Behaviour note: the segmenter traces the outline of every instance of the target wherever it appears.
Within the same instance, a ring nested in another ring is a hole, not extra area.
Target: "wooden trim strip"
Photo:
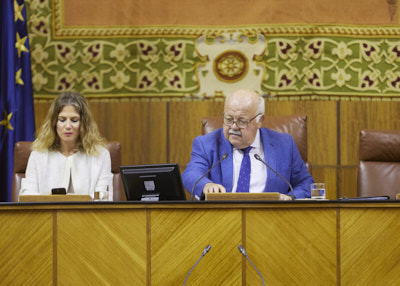
[[[57,241],[57,220],[58,210],[54,210],[52,215],[53,217],[53,285],[58,285],[57,277],[58,275],[58,269],[57,250],[57,246],[58,248]]]

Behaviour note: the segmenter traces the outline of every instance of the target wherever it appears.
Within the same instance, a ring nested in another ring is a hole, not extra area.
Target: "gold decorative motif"
[[[238,51],[232,51],[228,51],[224,52],[217,56],[214,62],[213,69],[216,76],[220,81],[231,83],[236,82],[244,78],[248,71],[248,60],[244,54]]]
[[[216,28],[212,29],[206,29],[195,27],[188,28],[168,27],[115,27],[93,28],[82,27],[76,28],[55,25],[54,39],[64,39],[79,38],[83,39],[94,38],[107,38],[140,37],[171,37],[182,36],[195,38],[204,35],[222,34],[231,32],[233,29],[220,29]],[[274,26],[263,25],[254,27],[254,31],[265,36],[294,35],[302,35],[339,36],[353,36],[392,37],[397,37],[400,33],[400,28],[396,27],[372,27],[344,26],[297,26],[283,25],[278,27]],[[236,32],[246,34],[248,29],[238,27],[233,30]]]

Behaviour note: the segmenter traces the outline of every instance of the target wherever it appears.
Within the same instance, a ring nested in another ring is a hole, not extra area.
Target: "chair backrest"
[[[282,116],[266,116],[264,122],[263,126],[276,131],[290,134],[293,138],[296,144],[302,158],[306,165],[308,170],[311,175],[312,166],[310,162],[308,162],[307,132],[307,115],[284,115]],[[223,122],[222,117],[204,117],[202,120],[202,133],[203,135],[211,132],[223,126]]]
[[[32,142],[19,141],[15,144],[14,151],[14,171],[12,193],[12,202],[18,202],[19,191],[21,187],[21,182],[22,178],[25,178],[25,173],[28,161],[31,151],[31,146]],[[111,170],[113,174],[113,201],[126,201],[126,197],[123,188],[119,169],[121,164],[121,146],[119,142],[108,142],[107,147],[110,153],[111,161]]]
[[[360,134],[359,151],[359,166],[358,171],[357,194],[359,196],[376,196],[385,195],[390,196],[391,199],[395,199],[397,193],[400,193],[400,131],[361,130]]]

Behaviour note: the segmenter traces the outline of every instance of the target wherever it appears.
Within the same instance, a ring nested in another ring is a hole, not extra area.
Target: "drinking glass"
[[[326,192],[325,183],[315,183],[311,184],[311,199],[326,199]]]
[[[109,190],[108,185],[97,185],[95,186],[94,195],[94,201],[107,201],[108,199],[109,194]]]

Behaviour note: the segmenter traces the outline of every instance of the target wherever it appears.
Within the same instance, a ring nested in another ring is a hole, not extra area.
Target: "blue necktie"
[[[240,149],[244,152],[244,154],[241,165],[238,182],[236,192],[249,192],[250,181],[251,165],[250,160],[249,153],[252,147],[250,146],[244,149]]]

